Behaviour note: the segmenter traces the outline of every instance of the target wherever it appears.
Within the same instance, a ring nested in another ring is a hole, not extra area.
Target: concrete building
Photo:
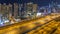
[[[33,11],[32,12],[33,18],[36,18],[37,12],[38,5],[37,4],[33,4]]]
[[[12,17],[12,12],[13,12],[12,8],[12,4],[9,3],[7,9],[10,17],[11,15]]]
[[[0,2],[0,15],[1,13],[1,6],[2,4]]]
[[[27,3],[26,8],[26,16],[27,18],[31,18],[33,16],[31,15],[33,11],[33,3],[31,2],[29,3]]]
[[[14,17],[17,18],[18,16],[18,3],[14,3]]]
[[[27,3],[27,7],[26,8],[27,13],[31,13],[33,10],[33,3],[31,2],[29,3]]]
[[[5,14],[7,9],[6,7],[6,3],[3,3],[1,7],[3,8],[1,8],[2,14]]]
[[[23,10],[22,12],[23,4],[19,4],[19,17],[21,17]]]

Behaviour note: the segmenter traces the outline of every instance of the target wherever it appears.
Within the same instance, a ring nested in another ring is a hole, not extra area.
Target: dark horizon
[[[53,1],[54,2],[58,2],[58,4],[60,0],[0,0],[0,3],[7,3],[5,4],[11,3],[12,4],[16,2],[17,3],[25,3],[32,2],[38,4],[39,6],[43,6],[47,5]]]

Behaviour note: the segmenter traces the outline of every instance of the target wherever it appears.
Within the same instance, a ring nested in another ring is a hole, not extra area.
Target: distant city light
[[[2,21],[0,24],[3,24]]]
[[[37,16],[39,16],[43,13],[37,13]]]
[[[0,26],[4,26],[3,22],[0,22]]]
[[[5,20],[7,21],[4,21],[4,23],[9,22],[9,20]]]

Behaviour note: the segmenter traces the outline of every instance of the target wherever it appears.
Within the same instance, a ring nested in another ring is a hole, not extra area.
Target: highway
[[[44,17],[38,18],[37,19],[27,20],[27,21],[24,21],[19,23],[15,23],[16,24],[8,25],[8,26],[5,26],[0,28],[0,34],[43,34],[42,32],[45,31],[44,33],[47,33],[48,29],[50,29],[49,32],[54,30],[54,26],[56,28],[58,27],[59,23],[56,22],[55,19],[57,19],[58,17],[60,17],[60,15],[48,15]],[[42,31],[41,33],[39,32]],[[47,31],[44,30],[47,30]],[[47,28],[49,28],[47,29]],[[51,29],[53,29],[51,30]],[[35,33],[35,32],[37,32]],[[42,30],[43,30],[43,31]]]
[[[60,21],[52,20],[54,21],[49,22],[49,23],[37,28],[33,30],[26,33],[27,34],[60,34],[59,31],[60,33]],[[59,18],[60,18],[60,17],[59,16]],[[57,19],[58,19],[58,18],[57,17]]]

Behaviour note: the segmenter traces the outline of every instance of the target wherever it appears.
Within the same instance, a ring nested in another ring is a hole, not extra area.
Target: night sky
[[[0,3],[8,3],[6,4],[11,3],[13,4],[15,2],[20,3],[24,3],[31,2],[36,3],[41,6],[43,6],[47,5],[53,1],[53,2],[57,2],[60,3],[60,0],[0,0]]]

